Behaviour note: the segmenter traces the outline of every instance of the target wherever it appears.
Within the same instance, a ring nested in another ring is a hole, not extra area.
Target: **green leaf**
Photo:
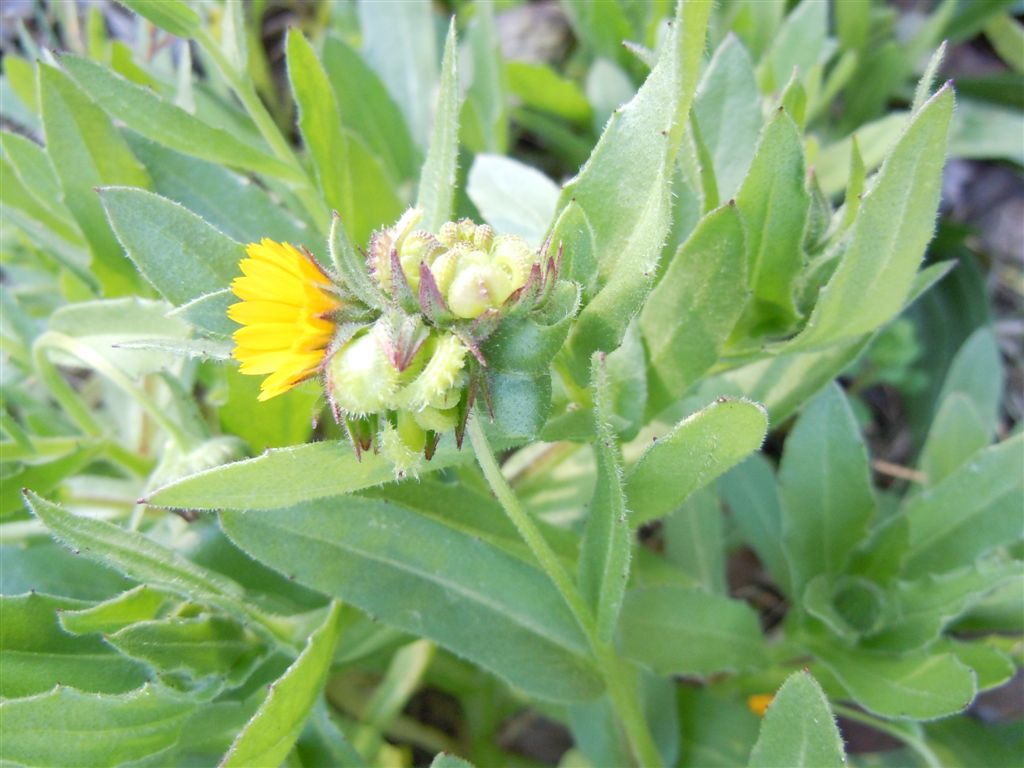
[[[142,136],[170,149],[215,163],[273,176],[295,182],[304,181],[304,175],[296,168],[272,156],[259,145],[254,147],[249,138],[244,138],[209,124],[162,98],[151,89],[132,83],[100,63],[66,54],[60,60],[62,66],[78,86],[108,114]],[[108,179],[103,184],[133,184],[128,180]]]
[[[309,638],[303,651],[271,688],[270,692],[246,727],[240,732],[222,761],[220,766],[279,765],[283,763],[294,745],[321,691],[330,668],[341,631],[341,604],[333,602],[323,623]]]
[[[0,593],[7,595],[15,595],[30,591],[47,593],[88,600],[102,600],[130,588],[133,584],[118,574],[91,561],[78,556],[48,539],[38,539],[34,541],[0,546]]]
[[[940,404],[953,394],[960,394],[968,398],[981,417],[990,435],[994,435],[999,421],[1000,406],[1003,400],[1003,387],[1004,375],[1001,357],[996,336],[990,327],[981,327],[972,333],[956,353],[947,373],[937,400]]]
[[[677,400],[718,360],[725,342],[743,311],[749,294],[745,286],[746,258],[743,225],[734,205],[726,205],[703,218],[693,233],[673,256],[663,277],[651,293],[640,315],[640,326],[646,343],[652,376],[651,384],[661,389],[664,401]]]
[[[258,378],[241,374],[235,367],[225,367],[224,372],[228,398],[217,413],[223,432],[237,436],[247,442],[253,453],[259,453],[268,448],[297,445],[308,440],[312,430],[311,416],[322,393],[317,387],[298,388],[290,392],[288,396],[257,403],[257,399],[260,382]]]
[[[522,101],[524,105],[543,112],[555,115],[575,124],[586,125],[591,122],[592,112],[589,102],[575,81],[561,77],[555,70],[544,64],[511,60],[505,63],[509,90]]]
[[[609,421],[611,414],[611,387],[603,354],[594,353],[591,375],[596,438],[593,444],[597,467],[594,493],[590,504],[580,552],[578,578],[581,590],[596,617],[597,631],[602,640],[609,641],[614,633],[629,575],[632,538],[624,498],[621,450]]]
[[[736,768],[746,761],[757,738],[760,720],[735,694],[725,694],[719,686],[699,687],[680,684],[677,689],[682,747],[682,758],[679,768]],[[754,2],[755,7],[768,3]]]
[[[226,340],[240,327],[227,316],[228,307],[239,300],[229,287],[196,297],[167,313],[168,318],[181,318],[195,328],[217,337],[230,347],[234,343]]]
[[[25,191],[44,210],[48,224],[66,239],[77,241],[81,238],[73,219],[61,200],[61,192],[60,183],[55,170],[45,150],[36,143],[20,135],[6,131],[0,131],[0,143],[4,158],[10,165]],[[14,180],[5,174],[5,186]]]
[[[854,700],[866,710],[882,717],[917,720],[930,720],[961,712],[970,704],[976,693],[975,674],[951,653],[933,654],[925,651],[896,655],[844,648],[836,644],[821,644],[813,647],[823,665],[833,674]]]
[[[29,698],[0,702],[0,715],[4,722],[4,759],[14,764],[41,768],[56,765],[73,765],[85,768],[112,768],[163,752],[176,744],[186,721],[195,708],[195,704],[146,686],[133,693],[122,695],[90,694],[59,686],[49,693]]]
[[[690,494],[713,480],[760,447],[767,432],[768,418],[762,406],[748,401],[723,399],[683,420],[645,451],[626,478],[626,493],[631,514],[631,523],[635,526],[666,515],[676,509]]]
[[[103,633],[113,633],[133,623],[154,619],[169,599],[166,593],[144,584],[96,605],[75,610],[63,610],[59,617],[60,625],[69,632],[76,634]]]
[[[973,99],[963,99],[958,105],[953,117],[950,133],[949,152],[951,156],[968,159],[1008,160],[1018,165],[1024,165],[1024,151],[1015,140],[1024,128],[1024,116],[1020,110],[1004,107]]]
[[[142,661],[161,673],[185,672],[192,680],[213,676],[218,682],[236,686],[248,675],[263,650],[257,636],[232,619],[223,616],[201,615],[193,618],[171,618],[141,621],[125,627],[105,637],[107,642],[127,657]]]
[[[0,696],[10,699],[29,696],[49,691],[57,684],[68,685],[83,691],[99,693],[122,693],[135,689],[147,681],[148,677],[144,667],[117,654],[98,637],[76,637],[63,631],[58,621],[64,611],[86,608],[89,604],[66,598],[60,598],[31,593],[25,595],[0,598],[3,620],[0,624],[0,664],[4,672],[0,679]]]
[[[634,33],[621,5],[617,2],[603,2],[599,0],[568,0],[561,5],[577,38],[585,43],[594,55],[613,61],[621,61],[625,59],[623,52],[623,41],[631,38]]]
[[[417,152],[402,114],[378,76],[358,52],[341,39],[332,35],[324,41],[322,60],[336,97],[342,126],[355,133],[383,163],[395,179],[413,178],[417,172]]]
[[[429,519],[396,503],[354,497],[306,503],[280,510],[221,513],[221,526],[237,545],[257,559],[309,586],[358,607],[383,622],[435,642],[481,666],[534,696],[561,701],[588,699],[599,694],[602,685],[587,655],[585,639],[558,593],[541,572],[497,548],[439,520]]]
[[[397,4],[366,2],[359,3],[357,7],[363,42],[363,55],[380,77],[391,96],[400,109],[419,148],[425,151],[430,141],[430,130],[434,96],[438,82],[438,62],[434,18],[429,0],[416,0]]]
[[[336,97],[326,73],[311,45],[299,31],[292,29],[288,35],[288,76],[299,112],[299,127],[305,144],[312,158],[321,191],[328,205],[339,212],[350,237],[357,243],[367,242],[372,231],[397,217],[401,206],[379,163],[362,142],[342,129]]]
[[[241,599],[243,592],[242,588],[232,580],[193,564],[176,552],[136,532],[125,530],[107,522],[75,515],[29,491],[25,495],[30,508],[58,540],[82,554],[139,581],[155,584],[173,592],[216,602]]]
[[[157,26],[175,35],[186,38],[191,36],[199,29],[201,21],[197,13],[183,0],[119,0],[121,4],[148,20]]]
[[[458,153],[459,124],[458,117],[459,94],[455,26],[454,17],[449,26],[441,68],[441,76],[429,145],[422,171],[417,196],[417,205],[424,210],[422,228],[431,232],[437,232],[443,223],[451,218],[453,206]]]
[[[138,285],[134,270],[119,248],[95,191],[96,187],[109,184],[122,184],[144,187],[150,185],[147,175],[107,116],[63,73],[51,66],[39,63],[39,92],[47,152],[60,179],[64,200],[90,246],[93,256],[92,267],[108,295],[132,293]]]
[[[665,518],[663,528],[665,539],[665,553],[667,558],[685,572],[706,592],[726,595],[725,546],[722,515],[717,495],[711,487],[705,487],[691,495],[681,506]]]
[[[693,103],[693,112],[700,127],[700,134],[712,160],[720,199],[729,200],[736,194],[753,160],[762,121],[759,92],[750,57],[740,40],[730,33],[716,50],[702,78]]]
[[[919,468],[926,475],[928,485],[933,485],[945,479],[974,455],[989,445],[992,438],[991,430],[970,399],[961,393],[953,392],[943,400],[932,424],[919,461]]]
[[[827,699],[820,686],[808,672],[796,672],[786,680],[769,707],[762,723],[760,734],[751,754],[748,765],[752,768],[768,768],[780,766],[795,768],[840,768],[846,765],[842,739]]]
[[[774,38],[761,66],[761,82],[764,90],[769,92],[779,90],[789,79],[795,67],[805,74],[821,60],[825,49],[828,21],[828,4],[814,0],[803,0],[786,18]]]
[[[564,187],[560,204],[562,216],[570,207],[578,208],[591,227],[595,271],[576,257],[567,265],[569,278],[578,280],[585,289],[585,306],[568,341],[577,377],[585,377],[593,350],[610,351],[619,345],[628,325],[650,289],[671,218],[671,183],[676,156],[698,79],[711,2],[679,2],[676,18],[657,64],[635,97],[612,115],[596,147],[577,177]],[[568,239],[566,229],[555,226],[552,235],[555,243]],[[617,189],[643,190],[639,195],[618,195]],[[562,225],[572,225],[563,215]]]
[[[1016,665],[1009,655],[983,639],[979,639],[971,642],[962,642],[948,638],[942,638],[936,646],[934,650],[953,652],[960,661],[975,672],[979,692],[995,689],[1003,685],[1013,678],[1017,670]]]
[[[472,764],[465,760],[459,757],[449,753],[439,753],[431,763],[430,768],[473,768]]]
[[[505,88],[505,71],[494,16],[494,7],[485,2],[475,8],[476,13],[468,31],[467,37],[472,59],[472,82],[468,91],[462,112],[462,137],[467,148],[474,153],[487,152],[502,154],[508,150],[508,100]]]
[[[194,474],[158,489],[147,497],[146,503],[158,506],[190,509],[272,509],[308,500],[341,495],[391,482],[395,480],[393,463],[378,454],[365,454],[359,461],[346,441],[329,441],[271,450],[258,457],[229,464]],[[423,471],[428,472],[472,461],[472,453],[457,451],[451,440],[445,439]]]
[[[887,614],[883,617],[886,627],[865,641],[868,647],[887,650],[900,651],[921,647],[935,640],[947,625],[965,612],[987,594],[1008,583],[1024,584],[1024,563],[999,563],[982,561],[957,570],[937,575],[927,575],[912,581],[901,581],[895,585]]]
[[[240,274],[238,264],[243,255],[242,246],[178,204],[145,190],[122,187],[107,187],[100,192],[112,226],[124,248],[143,276],[172,304],[180,305],[204,295],[226,289],[233,278]]]
[[[762,324],[773,330],[785,329],[798,315],[794,302],[794,281],[804,265],[802,242],[811,201],[805,187],[805,172],[802,143],[798,129],[790,116],[780,110],[762,132],[750,170],[737,195],[736,202],[745,224],[748,259],[747,284],[753,293],[754,304],[750,307],[748,321],[756,331]]]
[[[856,642],[861,635],[870,633],[878,628],[882,620],[882,613],[888,606],[885,595],[877,584],[864,578],[843,575],[835,579],[826,574],[820,574],[809,581],[802,595],[802,605],[808,613],[824,623],[830,631],[847,643]]]
[[[684,588],[664,586],[627,591],[619,624],[621,652],[659,674],[710,675],[721,672],[755,668],[766,663],[765,646],[756,615],[747,604],[721,596]]]
[[[308,223],[292,215],[283,205],[260,186],[220,165],[191,157],[130,133],[128,140],[133,152],[144,164],[152,179],[154,192],[184,206],[237,242],[257,242],[264,237],[297,245],[305,243],[319,253],[319,236]]]
[[[468,176],[466,192],[487,223],[500,233],[518,235],[537,248],[542,242],[555,211],[559,194],[559,187],[541,172],[512,158],[490,154],[479,154],[474,157]]]
[[[934,230],[934,219],[938,204],[947,130],[953,107],[953,92],[947,85],[937,93],[916,115],[886,160],[872,188],[864,197],[852,230],[850,242],[842,261],[821,293],[806,328],[788,345],[790,349],[803,349],[853,338],[878,327],[892,318],[902,307],[913,285],[918,265]]]
[[[982,451],[938,484],[929,487],[906,502],[903,511],[910,524],[910,546],[904,569],[907,577],[949,571],[967,564],[994,547],[1020,540],[1024,535],[1024,518],[1021,514],[1020,500],[1024,487],[1024,434],[1018,434],[1005,441]]]
[[[851,552],[865,536],[876,510],[867,452],[855,417],[839,387],[834,384],[828,386],[810,405],[801,416],[787,439],[779,473],[779,490],[783,513],[783,546],[792,571],[794,592],[799,595],[809,580],[819,574],[834,576],[841,572]]]
[[[769,461],[760,454],[753,454],[718,480],[718,487],[729,508],[732,519],[739,529],[747,545],[754,550],[772,578],[787,594],[791,593],[791,578],[782,543],[782,513],[774,471]]]
[[[345,285],[358,299],[370,307],[381,308],[386,307],[387,301],[377,283],[371,278],[367,268],[366,258],[356,252],[338,213],[334,211],[332,219],[328,244],[332,264]]]

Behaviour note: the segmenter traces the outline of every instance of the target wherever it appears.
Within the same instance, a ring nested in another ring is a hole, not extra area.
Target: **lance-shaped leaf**
[[[787,345],[792,349],[805,349],[852,338],[879,327],[898,313],[912,288],[918,266],[933,232],[940,191],[947,133],[954,102],[952,89],[948,84],[926,103],[913,119],[885,161],[869,192],[865,195],[852,228],[850,243],[836,271],[821,292],[806,329]]]
[[[779,474],[779,489],[783,512],[783,544],[792,571],[794,594],[799,595],[809,580],[819,574],[836,575],[841,571],[852,551],[865,536],[876,508],[871,482],[867,451],[855,418],[844,395],[836,384],[827,387],[810,405],[801,416],[787,440]]]
[[[746,240],[748,257],[747,283],[753,294],[753,302],[746,323],[754,327],[783,328],[798,316],[794,301],[794,282],[804,263],[802,244],[811,200],[805,188],[805,173],[802,142],[798,128],[788,114],[780,109],[763,130],[751,168],[736,198],[737,204],[746,226]]]
[[[1019,434],[977,454],[941,482],[912,497],[903,510],[910,524],[910,543],[904,573],[911,576],[945,572],[967,564],[993,547],[1024,539],[1024,517],[1021,513],[1021,496],[1024,491],[1024,434]]]
[[[591,384],[593,392],[596,440],[593,444],[597,467],[596,485],[588,513],[579,560],[579,580],[582,591],[596,617],[599,636],[606,641],[610,640],[615,628],[629,574],[632,534],[626,513],[620,447],[609,422],[611,414],[611,389],[603,353],[595,353],[592,361]]]
[[[762,406],[745,400],[728,400],[724,398],[680,422],[665,436],[660,438],[644,452],[627,476],[626,487],[631,523],[635,526],[666,515],[676,509],[690,494],[713,480],[760,447],[767,432],[768,417]]]
[[[330,607],[324,622],[309,638],[303,651],[275,683],[254,716],[238,735],[220,765],[224,768],[235,766],[281,765],[291,750],[320,694],[331,664],[341,631],[341,604],[334,602]]]
[[[358,458],[347,441],[330,441],[269,450],[258,457],[228,464],[188,476],[156,490],[147,497],[146,503],[164,507],[207,510],[226,509],[272,509],[307,500],[341,495],[394,481],[394,465],[384,457],[370,453]],[[434,471],[473,460],[472,452],[459,452],[447,437],[421,472]]]
[[[24,495],[31,510],[47,527],[56,538],[81,554],[113,568],[138,581],[156,584],[174,592],[201,599],[216,601],[240,599],[243,593],[242,587],[229,578],[197,566],[176,552],[136,532],[126,530],[107,522],[75,515],[29,491]]]
[[[3,753],[5,762],[26,766],[74,765],[84,768],[111,768],[140,760],[167,750],[176,744],[188,718],[196,708],[195,703],[146,686],[133,693],[122,695],[89,694],[65,687],[58,687],[48,693],[29,698],[6,700],[0,704],[0,717],[4,722]]]
[[[796,768],[841,768],[846,765],[842,741],[833,714],[822,689],[808,672],[796,672],[787,679],[768,708],[748,764],[752,768],[770,768],[781,766]]]
[[[677,566],[705,591],[720,594],[727,593],[725,560],[726,556],[722,514],[717,494],[712,487],[706,486],[693,494],[678,508],[664,519],[665,552],[667,559]]]
[[[358,299],[370,307],[385,307],[386,300],[376,282],[370,277],[366,261],[354,248],[346,230],[342,224],[340,216],[336,210],[333,214],[330,232],[329,247],[332,263],[345,284]]]
[[[91,604],[67,598],[60,598],[31,593],[25,595],[0,597],[3,620],[0,624],[0,664],[4,672],[0,679],[0,697],[17,698],[48,692],[59,683],[84,691],[99,693],[122,693],[135,689],[147,681],[148,677],[143,666],[117,654],[97,636],[76,637],[64,631],[58,622],[63,611],[87,609]]]
[[[77,85],[110,115],[141,135],[171,149],[220,164],[274,176],[294,182],[303,180],[304,176],[297,168],[274,157],[250,140],[204,122],[185,110],[165,100],[148,88],[135,84],[99,63],[74,56],[63,56],[60,62]]]
[[[441,68],[441,76],[429,146],[420,178],[420,183],[417,195],[417,206],[423,209],[422,228],[435,233],[451,216],[454,198],[455,179],[458,156],[458,113],[459,97],[455,22],[453,18],[449,26]]]
[[[305,585],[352,604],[385,623],[429,639],[478,664],[534,696],[561,701],[588,699],[600,694],[602,683],[588,655],[586,640],[556,589],[542,573],[519,559],[440,520],[427,518],[396,503],[351,496],[340,499],[303,503],[286,509],[221,513],[221,525],[234,542],[252,556]]]
[[[199,29],[201,22],[199,15],[183,0],[121,0],[122,4],[159,27],[179,37],[189,37]]]
[[[610,351],[618,346],[632,317],[636,314],[650,288],[671,218],[670,189],[675,160],[697,83],[711,2],[680,2],[672,28],[657,64],[633,100],[613,113],[595,149],[577,177],[565,186],[559,205],[563,213],[570,204],[579,208],[592,227],[597,286],[585,296],[586,305],[569,339],[578,378],[586,378],[591,353],[598,349]],[[588,287],[593,282],[583,263],[573,260],[569,277]],[[555,227],[552,240],[556,243],[568,237],[564,228]]]
[[[898,655],[846,648],[834,643],[825,644],[818,642],[812,648],[828,671],[832,673],[853,699],[868,711],[886,718],[906,718],[916,720],[930,720],[961,712],[969,705],[976,693],[975,674],[951,653],[933,653],[921,651]]]
[[[121,251],[107,221],[95,189],[104,184],[123,184],[142,187],[150,186],[148,176],[106,114],[93,102],[62,72],[48,65],[39,64],[39,95],[47,150],[61,184],[65,203],[81,229],[93,255],[92,267],[109,296],[133,292],[137,284],[137,277]]]
[[[734,205],[727,205],[707,215],[673,257],[664,275],[649,297],[640,316],[640,326],[645,339],[653,377],[650,383],[658,388],[666,403],[679,398],[718,360],[722,348],[743,310],[748,294],[745,284],[746,262],[743,225]]]
[[[660,674],[686,674],[703,675],[754,668],[766,661],[764,640],[754,611],[745,603],[705,592],[678,587],[660,586],[628,591],[619,622],[620,645],[624,654]]]
[[[125,250],[143,276],[172,304],[181,305],[199,297],[226,289],[233,278],[240,274],[238,264],[243,255],[242,246],[177,203],[144,190],[125,187],[106,187],[100,193],[112,226]]]

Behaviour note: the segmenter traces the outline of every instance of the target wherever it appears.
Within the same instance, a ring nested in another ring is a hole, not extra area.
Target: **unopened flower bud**
[[[400,374],[388,359],[375,332],[371,331],[352,339],[333,355],[327,364],[326,372],[329,396],[334,407],[345,413],[359,416],[377,412],[386,408],[400,383]]]
[[[504,270],[492,265],[473,265],[466,268],[460,268],[453,281],[447,295],[448,304],[453,314],[460,318],[471,319],[478,317],[489,309],[500,307],[516,288]]]
[[[509,277],[513,285],[513,291],[521,288],[528,280],[531,268],[536,260],[536,254],[521,237],[514,236],[502,236],[495,239],[491,252],[492,263],[501,268]]]
[[[426,362],[422,370],[416,378],[396,395],[395,402],[398,407],[416,411],[429,407],[447,409],[457,404],[459,400],[458,391],[464,383],[464,375],[463,371],[468,350],[458,337],[446,333],[426,341],[421,352],[426,358]]]
[[[418,290],[420,275],[420,266],[421,262],[430,266],[435,258],[444,249],[434,236],[424,230],[416,230],[404,237],[402,242],[398,249],[398,253],[403,272],[410,287],[414,293]]]

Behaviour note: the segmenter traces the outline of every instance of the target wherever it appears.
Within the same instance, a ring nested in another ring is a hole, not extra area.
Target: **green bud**
[[[444,409],[451,408],[459,402],[458,392],[465,382],[464,368],[468,350],[458,337],[445,333],[431,338],[425,343],[421,354],[427,355],[427,361],[422,371],[411,383],[397,394],[394,401],[398,408],[420,411],[428,407]]]
[[[430,266],[439,253],[443,252],[443,247],[434,236],[424,230],[416,230],[404,237],[402,242],[398,249],[399,260],[404,274],[413,294],[418,290],[420,275],[420,264],[425,263]]]
[[[389,422],[385,422],[381,431],[379,443],[382,454],[394,465],[396,474],[400,479],[409,474],[417,476],[419,469],[424,465],[423,448],[415,449],[406,444],[400,431]],[[423,443],[425,446],[425,435]]]
[[[374,329],[353,339],[332,355],[326,366],[328,395],[334,408],[348,414],[360,416],[375,413],[387,408],[400,383],[400,374],[387,358]]]
[[[367,256],[368,264],[375,279],[385,291],[391,291],[391,252],[394,248],[401,258],[405,242],[423,217],[423,209],[411,208],[406,211],[395,225],[375,232],[371,237]],[[409,269],[402,260],[403,272],[409,277]],[[418,260],[414,265],[418,282]]]
[[[422,429],[442,433],[455,429],[458,425],[459,413],[456,407],[441,409],[428,407],[413,414],[413,418]]]
[[[453,314],[460,318],[471,319],[478,317],[489,309],[500,307],[517,287],[505,271],[493,265],[473,265],[463,269],[461,265],[447,293],[447,302]]]

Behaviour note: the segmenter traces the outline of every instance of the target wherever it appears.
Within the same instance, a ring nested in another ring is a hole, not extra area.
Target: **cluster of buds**
[[[423,212],[416,208],[407,211],[395,225],[373,233],[364,265],[384,301],[380,308],[367,308],[370,321],[341,323],[323,366],[327,394],[335,417],[347,430],[357,453],[370,449],[382,451],[395,465],[399,474],[414,472],[422,458],[430,459],[442,434],[453,431],[461,447],[466,421],[478,394],[490,405],[484,373],[487,368],[485,345],[505,317],[525,314],[543,306],[557,281],[561,253],[552,256],[548,243],[538,253],[517,236],[496,235],[491,227],[466,220],[446,222],[436,234],[418,228]]]

